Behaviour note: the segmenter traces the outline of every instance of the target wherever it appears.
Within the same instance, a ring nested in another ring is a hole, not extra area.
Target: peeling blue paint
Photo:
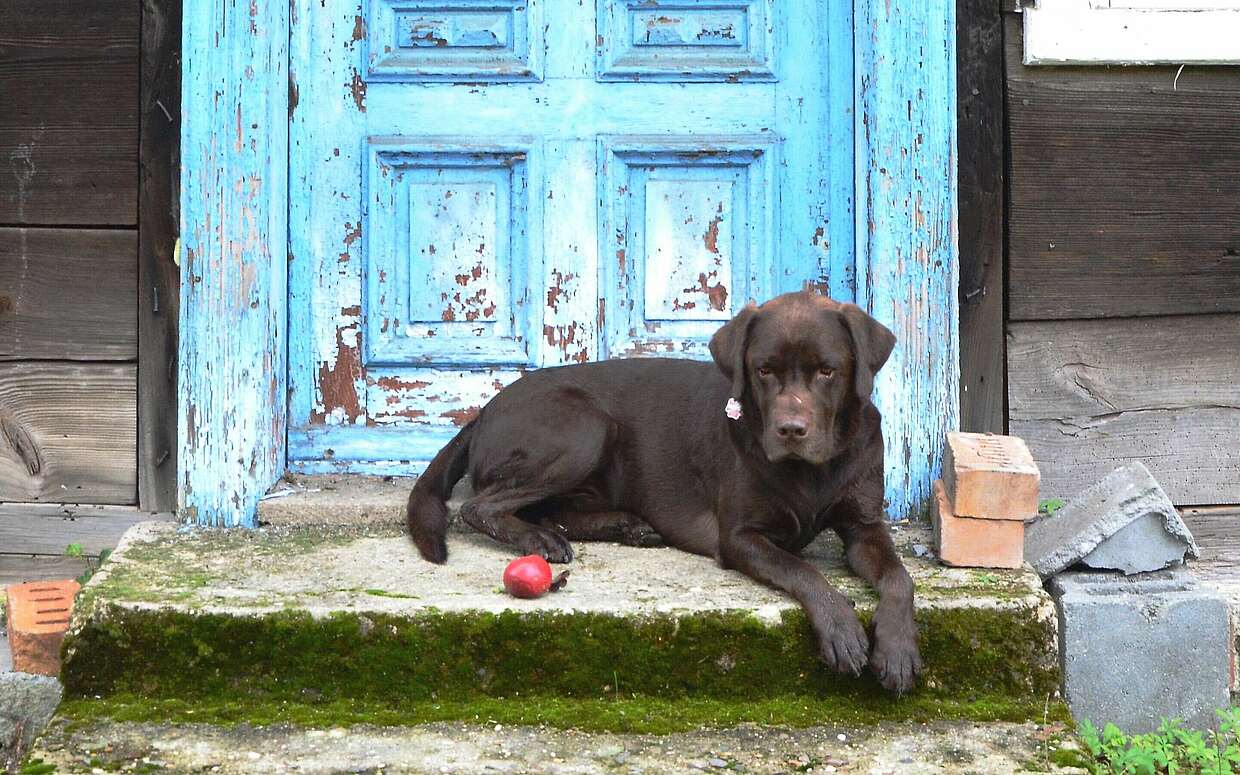
[[[178,511],[183,518],[209,525],[253,525],[258,499],[285,470],[285,360],[287,193],[287,121],[289,92],[286,88],[288,5],[230,0],[193,0],[185,4],[183,30],[181,238],[182,258],[178,425],[179,448]],[[258,72],[266,83],[250,80]]]
[[[204,523],[252,523],[256,499],[287,464],[298,470],[414,472],[488,399],[528,368],[647,352],[700,358],[708,331],[746,302],[809,284],[841,300],[856,300],[895,330],[900,342],[876,389],[886,419],[889,511],[897,518],[922,510],[940,466],[941,440],[957,419],[954,8],[949,0],[856,4],[807,0],[682,0],[554,4],[555,24],[543,22],[546,0],[293,0],[291,7],[191,0],[186,7],[182,230],[185,246],[181,364],[182,511]],[[281,88],[255,88],[252,73]]]

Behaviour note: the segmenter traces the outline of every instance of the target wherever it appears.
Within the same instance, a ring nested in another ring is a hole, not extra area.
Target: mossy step
[[[232,714],[286,708],[289,717],[318,708],[396,708],[431,718],[470,717],[499,698],[546,697],[586,709],[591,703],[676,703],[744,721],[747,704],[784,722],[782,708],[865,710],[866,718],[1041,717],[1059,684],[1053,606],[1032,572],[947,569],[928,559],[906,558],[917,588],[917,616],[926,671],[918,691],[899,701],[885,697],[871,676],[840,677],[821,666],[805,617],[793,600],[701,558],[673,550],[581,543],[565,590],[531,602],[505,596],[499,578],[512,553],[479,535],[452,534],[447,566],[423,563],[400,530],[387,526],[267,528],[254,531],[201,529],[149,522],[132,528],[111,558],[83,590],[65,646],[63,676],[68,698],[114,698],[118,705],[225,708]],[[805,554],[854,599],[864,620],[870,617],[876,598],[842,566],[838,543],[832,538],[812,545]],[[900,530],[902,544],[925,540],[923,533]]]

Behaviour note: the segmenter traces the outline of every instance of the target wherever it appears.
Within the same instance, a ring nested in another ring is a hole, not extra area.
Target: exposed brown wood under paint
[[[1011,159],[1010,242],[1010,317],[1015,320],[1112,317],[1240,311],[1240,112],[1240,68],[1064,68],[1024,67],[1020,61],[1020,20],[1016,16],[1008,20],[1007,64]]]
[[[139,505],[150,511],[173,511],[176,506],[177,434],[177,375],[176,362],[179,309],[179,271],[173,260],[179,217],[179,177],[181,1],[177,0],[144,0],[142,18],[141,131],[140,135],[141,183],[139,211],[139,266],[138,327],[139,331],[138,410]]]
[[[49,3],[32,0],[8,0],[0,6],[0,142],[0,223],[28,225],[132,225],[136,223],[138,130],[139,4],[131,0]]]
[[[0,228],[0,360],[32,359],[77,360],[134,360],[137,349],[137,321],[135,315],[137,280],[137,233],[127,230]]]
[[[994,0],[957,0],[957,84],[958,100],[960,291],[960,377],[961,429],[967,432],[1006,432],[1004,325],[1004,168],[1005,159],[1003,17]]]
[[[174,519],[171,513],[150,513],[131,507],[36,503],[0,503],[0,551],[6,554],[39,555],[62,555],[69,544],[79,544],[86,555],[98,556],[102,550],[114,548],[126,530],[137,522]]]
[[[16,363],[0,364],[0,493],[0,501],[30,501],[132,504],[136,495],[136,367],[130,364]]]
[[[1141,459],[1178,504],[1240,503],[1240,368],[1240,313],[1114,320],[1025,322],[1011,323],[1008,346],[1011,432],[1026,439],[1041,469],[1043,497],[1071,497],[1122,462]]]

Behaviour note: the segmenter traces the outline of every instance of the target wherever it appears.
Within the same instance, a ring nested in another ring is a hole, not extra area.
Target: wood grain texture
[[[1115,317],[1240,311],[1240,120],[1240,68],[1187,68],[1177,77],[1177,68],[1040,68],[1021,65],[1019,20],[1009,18],[1007,34],[1008,100],[1011,158],[1009,226],[1009,316],[1015,320]]]
[[[1142,460],[1177,504],[1215,504],[1240,502],[1240,357],[1240,314],[1224,314],[1114,320],[1025,322],[1010,325],[1008,342],[1010,430],[1027,441],[1042,472],[1042,497],[1071,497],[1124,461]]]
[[[1190,507],[1181,509],[1181,515],[1201,550],[1201,557],[1193,566],[1194,575],[1209,581],[1226,579],[1240,583],[1240,505],[1210,507]]]
[[[138,128],[137,109],[139,58],[139,5],[131,0],[47,3],[36,0],[8,0],[0,6],[0,92],[4,104],[0,114],[0,223],[24,225],[133,225],[136,221]]]
[[[0,589],[9,585],[37,581],[76,578],[88,569],[88,560],[80,557],[71,557],[35,555],[0,554]],[[6,642],[0,637],[0,648],[7,646]]]
[[[177,433],[177,344],[180,302],[179,270],[173,258],[179,217],[180,65],[181,2],[177,0],[144,0],[142,6],[141,124],[140,143],[141,179],[138,242],[138,339],[139,359],[138,382],[138,500],[142,509],[172,512],[176,506]]]
[[[133,504],[136,493],[136,366],[129,364],[80,364],[65,362],[0,362],[0,501],[30,501]]]
[[[1004,179],[1005,145],[1003,19],[1000,7],[992,0],[957,0],[957,65],[959,175],[960,313],[960,430],[1003,434],[1006,430],[1004,327]]]
[[[955,0],[913,0],[899,4],[861,3],[856,6],[856,60],[858,303],[894,331],[899,343],[876,380],[877,403],[883,414],[888,513],[894,518],[927,514],[933,499],[930,486],[940,473],[944,433],[959,426],[959,367],[957,218]]]
[[[242,0],[204,0],[183,6],[182,113],[195,119],[181,124],[182,173],[180,232],[183,246],[178,349],[178,512],[202,524],[255,526],[258,499],[285,471],[287,348],[286,343],[288,252],[288,74],[289,4],[253,3]]]
[[[137,320],[134,312],[137,285],[136,232],[123,230],[0,228],[0,360],[29,359],[92,360],[134,360],[137,348]]]
[[[167,521],[173,517],[170,513],[152,514],[132,507],[71,504],[21,503],[0,503],[0,551],[10,554],[62,555],[70,544],[79,544],[85,555],[98,556],[102,550],[114,548],[126,530],[139,522],[155,520]]]

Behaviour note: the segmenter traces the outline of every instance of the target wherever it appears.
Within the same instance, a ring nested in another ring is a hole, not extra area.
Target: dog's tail
[[[455,485],[464,475],[468,461],[469,443],[473,433],[475,421],[471,421],[438,453],[415,483],[409,498],[406,517],[410,536],[423,558],[433,563],[442,564],[447,560],[446,536],[448,525],[448,513],[447,502]]]

